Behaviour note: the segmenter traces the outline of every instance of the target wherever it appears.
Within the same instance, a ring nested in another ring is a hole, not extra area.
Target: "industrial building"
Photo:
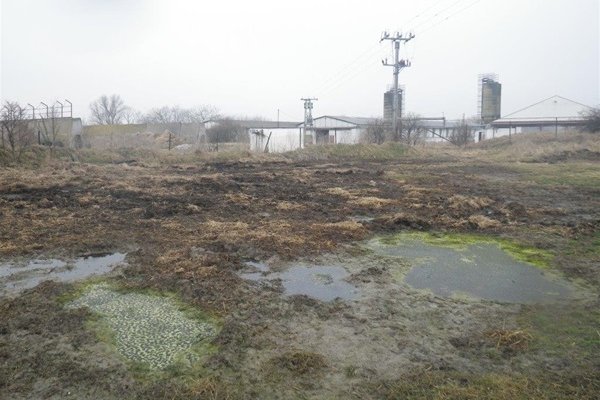
[[[514,112],[493,121],[489,124],[485,132],[485,139],[488,139],[516,133],[539,132],[543,131],[556,132],[575,129],[584,125],[585,121],[583,114],[591,110],[591,107],[557,95],[555,95]]]
[[[360,142],[362,135],[367,128],[377,122],[377,118],[338,116],[322,116],[313,119],[313,124],[306,129],[303,123],[298,123],[292,127],[269,127],[267,123],[262,127],[248,128],[250,139],[250,148],[254,151],[285,152],[312,145],[337,144],[356,144]]]

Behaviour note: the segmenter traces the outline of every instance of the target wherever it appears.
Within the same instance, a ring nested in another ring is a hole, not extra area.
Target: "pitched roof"
[[[210,120],[203,122],[206,124],[212,123],[229,122],[237,124],[244,128],[263,129],[288,128],[293,128],[297,127],[301,124],[300,122],[280,121],[253,120],[243,120],[229,119],[225,118],[223,119],[216,119]]]
[[[315,119],[324,118],[330,118],[335,119],[357,125],[370,125],[375,123],[378,119],[379,118],[367,117],[357,117],[341,116],[337,116],[326,115],[315,118]]]
[[[590,109],[590,107],[580,103],[556,95],[502,117],[502,119],[544,119],[567,118],[580,118],[581,113]]]

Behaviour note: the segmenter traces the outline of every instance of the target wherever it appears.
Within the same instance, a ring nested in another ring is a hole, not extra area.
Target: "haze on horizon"
[[[383,30],[413,32],[417,35],[402,51],[402,57],[410,59],[413,65],[400,73],[400,81],[406,90],[406,110],[429,116],[458,117],[476,115],[477,77],[479,73],[497,72],[503,85],[502,115],[556,94],[592,106],[600,105],[600,9],[598,0],[554,0],[502,1],[483,0],[371,1],[288,2],[259,0],[254,2],[227,0],[216,3],[176,0],[169,1],[151,0],[57,0],[50,2],[35,0],[0,0],[1,46],[0,98],[26,104],[68,99],[74,103],[74,115],[89,118],[89,103],[103,94],[120,94],[128,105],[143,112],[164,105],[192,106],[206,104],[214,105],[224,114],[276,118],[279,108],[282,120],[302,120],[302,96],[318,97],[314,115],[381,116],[384,92],[392,82],[392,68],[381,66],[381,58],[391,57],[390,43],[378,43]]]

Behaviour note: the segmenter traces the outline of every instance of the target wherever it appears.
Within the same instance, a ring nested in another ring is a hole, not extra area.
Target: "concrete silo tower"
[[[487,124],[497,119],[501,118],[501,94],[502,86],[498,81],[498,76],[495,74],[481,74],[478,79],[478,114],[482,124]]]

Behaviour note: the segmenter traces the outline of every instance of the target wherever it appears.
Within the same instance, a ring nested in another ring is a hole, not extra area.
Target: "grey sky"
[[[143,111],[155,106],[213,104],[224,113],[275,118],[279,107],[282,120],[302,119],[301,96],[316,96],[315,115],[381,116],[383,92],[391,82],[392,69],[381,65],[381,58],[390,56],[390,43],[378,43],[382,30],[414,31],[416,37],[403,51],[403,57],[410,58],[413,66],[401,72],[400,81],[406,88],[407,110],[430,116],[456,117],[476,114],[477,74],[488,72],[498,73],[503,87],[502,114],[507,113],[556,94],[590,105],[600,105],[600,9],[598,0],[528,0],[328,1],[205,1],[30,0],[1,0],[1,98],[29,103],[67,99],[73,101],[76,114],[87,118],[90,102],[102,94],[120,93],[128,105]]]

